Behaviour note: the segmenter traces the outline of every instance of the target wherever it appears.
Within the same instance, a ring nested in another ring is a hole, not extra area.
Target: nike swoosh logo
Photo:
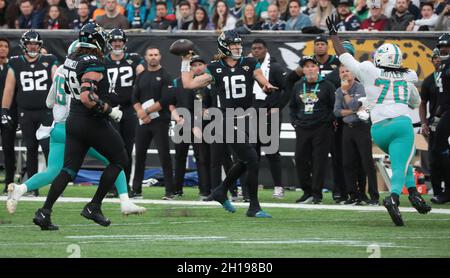
[[[43,218],[45,219],[46,218],[44,214],[42,213],[40,213]]]
[[[89,209],[86,210],[90,213],[88,214],[90,214],[93,212]]]

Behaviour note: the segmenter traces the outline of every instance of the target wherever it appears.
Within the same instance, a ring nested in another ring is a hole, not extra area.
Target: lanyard
[[[321,81],[322,77],[320,75],[319,73],[318,80],[317,79],[316,84],[314,90],[311,91],[313,92],[315,96],[317,96],[317,92],[319,87],[319,81]],[[305,77],[305,82],[303,84],[303,95],[306,95],[306,84],[307,82]]]

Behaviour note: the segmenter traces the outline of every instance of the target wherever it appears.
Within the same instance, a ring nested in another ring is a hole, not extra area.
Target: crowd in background
[[[7,0],[0,0],[0,28],[19,29],[69,29],[78,30],[89,21],[93,20],[106,29],[120,28],[125,29],[166,30],[212,30],[221,31],[235,29],[242,33],[248,33],[254,30],[296,30],[308,33],[319,33],[326,29],[325,19],[333,13],[339,17],[339,30],[344,31],[436,31],[449,30],[449,5],[447,0],[172,0]]]

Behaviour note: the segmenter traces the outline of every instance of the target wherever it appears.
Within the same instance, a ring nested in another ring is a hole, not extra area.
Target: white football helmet
[[[69,55],[75,52],[79,46],[79,42],[80,41],[76,40],[72,42],[67,51],[68,52],[67,54]]]
[[[374,57],[374,62],[377,67],[380,67],[393,68],[397,69],[401,67],[403,58],[402,57],[402,53],[400,49],[396,44],[387,43],[382,45],[376,50]]]

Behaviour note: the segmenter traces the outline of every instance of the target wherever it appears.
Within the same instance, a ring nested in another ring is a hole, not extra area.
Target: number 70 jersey
[[[375,123],[385,119],[398,117],[403,115],[411,118],[411,108],[408,107],[408,102],[413,93],[410,87],[418,81],[418,77],[415,71],[411,70],[403,72],[398,72],[386,71],[381,68],[377,68],[371,61],[366,61],[361,63],[348,53],[344,53],[339,58],[342,64],[344,64],[364,86],[367,99],[369,106],[372,122]]]
[[[36,61],[29,63],[23,55],[11,57],[8,64],[9,68],[13,70],[16,82],[16,100],[19,108],[33,110],[46,109],[46,99],[49,90],[52,84],[52,77],[51,79],[53,65],[57,65],[57,58],[53,55],[50,54],[46,55],[40,55]]]

